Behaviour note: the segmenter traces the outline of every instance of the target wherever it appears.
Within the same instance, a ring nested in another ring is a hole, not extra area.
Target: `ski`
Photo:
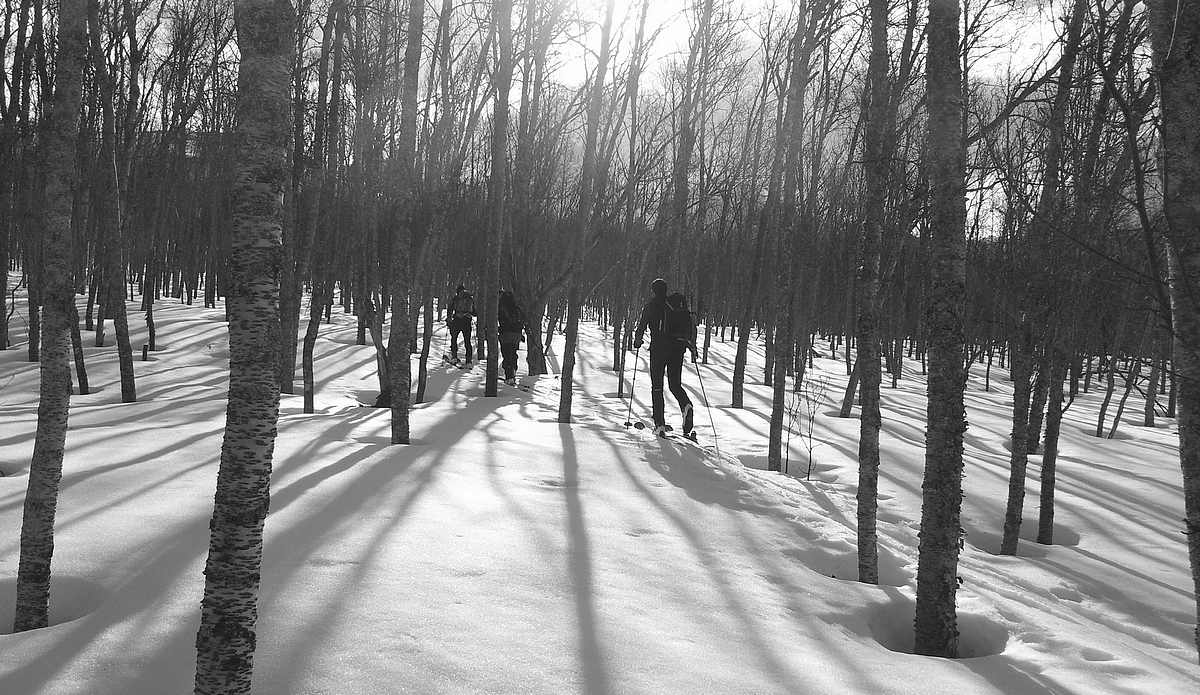
[[[666,425],[664,431],[657,434],[657,438],[668,439],[682,442],[685,441],[700,446],[698,440],[697,434],[695,430],[689,433],[676,433],[671,425]],[[624,423],[626,427],[632,427],[638,430],[647,430],[652,433],[654,432],[654,427],[642,421],[638,420]]]
[[[469,362],[464,362],[447,354],[443,354],[442,359],[443,364],[450,367],[458,368],[464,371],[468,371],[474,368],[477,363],[473,361]]]

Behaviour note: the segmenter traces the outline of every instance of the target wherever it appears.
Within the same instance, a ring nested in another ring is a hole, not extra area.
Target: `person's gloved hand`
[[[697,355],[697,351],[693,348],[692,347],[691,352],[692,362],[695,363],[698,361]]]
[[[637,350],[641,348],[643,344],[643,342],[640,338],[636,340],[635,340],[633,344],[633,347]]]

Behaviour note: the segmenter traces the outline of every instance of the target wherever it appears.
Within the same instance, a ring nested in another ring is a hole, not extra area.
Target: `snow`
[[[375,396],[374,351],[354,344],[353,318],[337,313],[317,344],[318,413],[303,415],[300,396],[283,396],[266,544],[254,680],[256,694],[343,693],[1120,693],[1191,694],[1200,691],[1200,669],[1191,639],[1194,609],[1182,527],[1182,498],[1174,425],[1139,427],[1140,408],[1130,408],[1117,440],[1092,437],[1100,394],[1081,395],[1064,419],[1055,546],[1023,540],[1017,557],[997,556],[1006,493],[1009,386],[994,368],[991,392],[984,392],[981,372],[970,380],[959,614],[964,659],[950,660],[910,655],[923,442],[924,382],[910,361],[896,390],[885,379],[880,490],[881,586],[856,583],[855,495],[858,420],[834,417],[846,379],[844,361],[817,359],[814,373],[829,384],[815,417],[813,475],[805,481],[806,453],[801,436],[791,438],[790,475],[764,471],[770,392],[760,385],[747,388],[745,411],[728,408],[734,344],[714,341],[711,363],[700,368],[713,409],[696,413],[701,447],[622,427],[626,413],[600,327],[584,325],[573,425],[555,423],[559,385],[554,375],[520,378],[530,391],[503,387],[499,398],[482,397],[482,369],[466,372],[431,363],[428,403],[414,407],[412,446],[389,446],[388,412],[359,406]],[[21,511],[36,419],[37,373],[21,346],[0,354],[0,633],[0,694],[186,693],[191,687],[208,524],[223,424],[228,350],[221,311],[164,300],[155,308],[162,350],[137,364],[139,403],[121,405],[114,347],[86,349],[94,394],[73,397],[56,537],[51,628],[10,635]],[[1036,534],[1039,456],[1031,459],[1023,538]],[[648,420],[648,382],[642,373],[633,412]],[[684,383],[701,404],[696,373],[689,366]],[[134,321],[134,351],[145,341],[144,326]],[[753,353],[750,375],[760,375],[762,354]],[[23,341],[23,322],[15,319],[12,335]],[[668,396],[668,418],[679,418]]]

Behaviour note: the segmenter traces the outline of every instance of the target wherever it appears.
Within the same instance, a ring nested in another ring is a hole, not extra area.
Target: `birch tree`
[[[598,62],[588,98],[587,118],[577,217],[577,234],[572,243],[573,251],[571,267],[575,269],[568,296],[567,323],[562,371],[560,378],[560,397],[557,421],[561,423],[570,423],[572,419],[573,377],[575,365],[580,315],[583,300],[584,284],[582,273],[586,249],[592,234],[596,193],[597,145],[606,76],[610,54],[610,38],[615,0],[607,0]]]
[[[1180,461],[1183,475],[1185,510],[1184,524],[1197,608],[1195,642],[1200,655],[1200,299],[1193,289],[1200,284],[1200,133],[1195,126],[1200,120],[1200,5],[1182,0],[1157,0],[1151,3],[1151,40],[1160,87],[1163,196],[1169,246],[1171,314],[1175,332],[1173,350],[1178,390],[1177,399]]]
[[[867,82],[867,109],[863,140],[864,191],[865,197],[857,282],[857,363],[859,367],[861,409],[858,457],[859,461],[859,482],[857,494],[858,570],[860,582],[878,584],[878,555],[876,522],[878,471],[880,465],[879,434],[881,426],[880,395],[881,368],[877,319],[881,235],[888,178],[888,164],[884,150],[885,144],[889,139],[887,123],[888,87],[888,0],[871,0],[869,4],[870,22],[870,49]]]
[[[232,191],[233,224],[228,305],[230,351],[229,400],[215,496],[197,646],[195,691],[199,695],[250,693],[264,525],[269,503],[269,488],[279,402],[278,353],[280,348],[279,295],[283,192],[288,179],[288,141],[291,130],[290,76],[296,47],[292,30],[296,15],[290,0],[238,0],[234,8],[238,47],[241,54],[238,81],[235,177]]]
[[[498,314],[497,296],[500,283],[499,263],[503,250],[504,228],[507,222],[507,147],[510,109],[509,98],[513,75],[513,61],[512,0],[497,0],[494,5],[493,30],[496,36],[498,55],[495,78],[495,102],[491,143],[491,170],[489,180],[489,214],[487,222],[487,233],[485,265],[485,283],[477,300],[482,306],[482,314],[477,324],[477,330],[487,346],[484,396],[496,396],[498,392],[499,371]]]
[[[54,90],[41,131],[42,162],[45,169],[45,195],[41,224],[42,234],[41,290],[43,309],[41,324],[40,391],[36,430],[21,527],[13,632],[45,627],[48,623],[49,589],[54,543],[54,527],[66,441],[71,386],[70,367],[71,327],[75,314],[73,275],[72,193],[78,177],[75,154],[87,45],[86,22],[87,0],[60,0],[57,36],[58,54],[55,65]]]
[[[929,182],[930,271],[926,318],[928,337],[928,366],[926,452],[922,491],[922,512],[919,540],[915,619],[915,653],[955,658],[958,648],[956,600],[962,491],[963,437],[966,425],[963,394],[965,346],[963,323],[965,291],[965,146],[962,126],[963,100],[959,44],[960,0],[929,0],[927,35],[929,43],[926,70],[927,131],[926,160]]]
[[[393,279],[392,286],[392,314],[388,351],[390,361],[391,421],[391,443],[396,444],[409,444],[409,411],[411,396],[411,362],[408,343],[411,334],[413,317],[409,301],[413,264],[411,260],[412,243],[411,218],[416,196],[417,182],[415,156],[417,129],[417,100],[424,17],[424,0],[411,0],[408,9],[408,31],[404,57],[401,99],[401,117],[397,157],[399,172],[399,216],[392,248]]]

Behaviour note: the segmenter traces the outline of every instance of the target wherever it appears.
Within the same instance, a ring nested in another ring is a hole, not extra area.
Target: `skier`
[[[651,337],[650,352],[650,369],[654,431],[662,437],[670,429],[665,425],[663,384],[664,370],[672,393],[678,402],[683,418],[683,429],[685,436],[691,436],[693,429],[693,406],[681,383],[682,369],[685,350],[690,350],[693,363],[697,360],[695,340],[696,336],[696,327],[682,294],[677,293],[667,296],[668,285],[664,279],[658,278],[651,283],[653,298],[644,306],[634,337],[634,347],[639,350],[642,345],[644,332],[649,327]]]
[[[523,333],[526,329],[523,313],[517,304],[511,291],[501,290],[499,294],[498,305],[498,336],[506,385],[516,385],[517,351],[518,347],[523,338]]]
[[[454,364],[458,364],[458,337],[461,333],[463,337],[463,344],[466,355],[465,364],[469,367],[472,363],[472,355],[471,332],[472,316],[476,315],[473,297],[466,289],[464,285],[458,284],[455,295],[448,304],[446,321],[451,337],[450,354],[448,360]]]

